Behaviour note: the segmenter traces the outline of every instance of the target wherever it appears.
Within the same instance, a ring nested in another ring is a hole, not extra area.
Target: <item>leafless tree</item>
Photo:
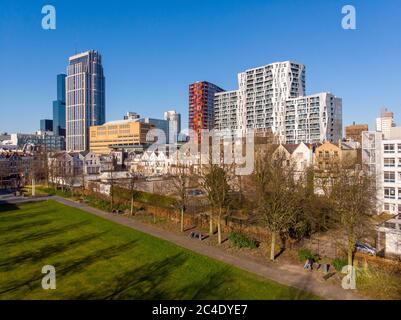
[[[184,215],[186,211],[188,204],[188,189],[190,185],[193,180],[193,177],[189,171],[188,167],[182,164],[177,164],[176,168],[175,173],[172,177],[172,186],[173,192],[176,198],[176,204],[180,212],[180,228],[181,232],[184,232]]]
[[[353,266],[353,255],[356,242],[364,238],[372,229],[372,217],[376,208],[376,199],[375,176],[359,165],[349,166],[349,164],[345,165],[340,164],[336,167],[331,169],[330,173],[331,179],[331,190],[329,198],[333,207],[332,219],[340,228],[345,234],[347,238],[347,247],[348,265]]]
[[[256,187],[257,205],[257,212],[259,219],[271,235],[271,243],[270,260],[275,261],[275,254],[276,238],[284,234],[288,234],[289,230],[295,226],[297,220],[297,216],[299,200],[297,192],[297,183],[294,178],[294,167],[292,163],[288,161],[283,153],[275,153],[269,151],[257,153],[255,163],[254,182]]]
[[[229,166],[209,163],[209,165],[203,168],[203,171],[200,178],[202,188],[205,190],[208,199],[211,206],[210,217],[210,229],[209,231],[212,236],[213,232],[213,222],[216,214],[218,237],[218,243],[222,244],[221,227],[221,219],[223,214],[227,209],[230,202],[230,194],[231,190],[230,183],[232,176]]]

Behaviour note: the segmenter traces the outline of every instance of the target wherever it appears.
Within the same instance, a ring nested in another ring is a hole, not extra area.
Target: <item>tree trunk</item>
[[[353,238],[354,237],[350,236],[348,238],[348,264],[349,266],[353,266],[353,257],[354,243]]]
[[[134,204],[134,196],[132,192],[131,197],[131,207],[130,212],[131,216],[135,215],[133,214]]]
[[[209,233],[211,237],[213,234],[213,216],[212,212],[210,212],[209,219]]]
[[[184,208],[181,208],[181,232],[184,232]]]
[[[221,244],[222,243],[221,230],[221,208],[220,211],[217,221],[218,238],[218,244]]]
[[[273,261],[275,260],[275,249],[276,237],[276,233],[274,232],[272,232],[271,237],[271,245],[270,260]]]

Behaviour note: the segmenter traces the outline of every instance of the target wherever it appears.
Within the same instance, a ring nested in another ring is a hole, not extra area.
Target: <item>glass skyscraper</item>
[[[66,147],[67,151],[84,151],[89,149],[89,130],[90,126],[101,125],[105,123],[105,80],[103,72],[102,61],[101,55],[96,51],[91,50],[83,53],[77,54],[69,58],[69,64],[67,68],[66,89]]]
[[[57,74],[57,100],[53,101],[53,129],[54,135],[59,136],[65,136],[66,120],[66,114],[65,91],[65,82],[66,74]]]

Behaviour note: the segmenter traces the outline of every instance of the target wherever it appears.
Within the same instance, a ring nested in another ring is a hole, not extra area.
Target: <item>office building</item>
[[[204,129],[209,130],[213,129],[214,125],[214,98],[216,93],[223,92],[223,89],[209,82],[204,81],[202,82],[197,82],[189,85],[189,129],[193,131],[197,136],[198,142],[201,143],[201,130]]]
[[[53,120],[49,119],[44,119],[40,120],[40,131],[46,132],[49,131],[53,131]]]
[[[43,146],[45,150],[49,152],[65,150],[65,137],[61,136],[54,135],[54,133],[50,131],[40,131],[34,134],[15,133],[11,135],[10,144],[17,146],[17,149],[24,149],[24,147],[28,145],[39,146]]]
[[[66,88],[65,83],[66,74],[57,74],[57,99],[53,101],[53,131],[56,136],[64,136],[65,138],[66,132],[66,109],[65,92]]]
[[[161,119],[150,118],[146,117],[147,118],[142,118],[138,120],[138,121],[142,123],[154,125],[152,126],[154,127],[152,128],[161,130],[163,132],[160,134],[164,134],[164,141],[162,141],[162,137],[160,135],[158,141],[163,144],[168,143],[169,139],[169,121]]]
[[[84,151],[89,149],[89,128],[92,126],[98,126],[105,123],[105,78],[103,73],[102,58],[100,54],[96,51],[88,51],[83,53],[77,54],[69,58],[69,64],[67,68],[66,89],[66,135],[67,151]]]
[[[242,134],[251,129],[257,132],[271,132],[283,143],[297,144],[302,142],[309,143],[328,141],[337,142],[342,136],[342,100],[327,92],[305,96],[305,66],[291,61],[284,61],[250,69],[238,74],[239,90],[216,93],[214,101],[215,128],[219,130],[229,130]]]
[[[381,111],[380,117],[376,118],[376,126],[375,128],[377,132],[382,132],[384,136],[385,139],[389,136],[391,128],[395,127],[396,125],[394,121],[394,116],[393,112],[389,112],[387,108],[383,108]]]
[[[369,127],[368,124],[355,124],[355,122],[353,122],[353,124],[346,127],[345,130],[345,136],[347,140],[351,140],[360,143],[362,143],[362,133],[366,131],[369,131]]]
[[[174,144],[178,142],[178,138],[181,131],[181,115],[174,110],[172,110],[164,113],[164,119],[169,122],[168,123],[169,132],[168,135],[169,139],[166,141],[170,144]]]
[[[111,121],[99,126],[90,126],[90,151],[99,154],[109,154],[112,149],[132,149],[151,143],[152,141],[147,140],[147,135],[148,131],[154,128],[154,125],[150,123],[145,123],[133,120],[119,120],[115,121]]]

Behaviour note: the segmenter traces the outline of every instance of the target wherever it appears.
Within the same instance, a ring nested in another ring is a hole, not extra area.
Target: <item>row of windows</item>
[[[397,153],[395,152],[401,153],[401,144],[384,144],[384,153]]]
[[[385,187],[384,190],[384,198],[387,199],[397,199],[397,192],[396,188],[389,187]],[[401,188],[398,188],[398,199],[401,200]]]
[[[395,183],[396,181],[396,179],[401,182],[401,172],[397,173],[393,171],[385,171],[384,174],[384,182],[389,183]],[[398,179],[397,177],[398,174]]]

